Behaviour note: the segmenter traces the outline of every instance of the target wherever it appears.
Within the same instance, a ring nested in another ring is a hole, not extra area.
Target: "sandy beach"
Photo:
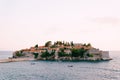
[[[16,62],[23,61],[36,60],[33,58],[12,58],[8,59],[0,59],[0,63],[12,62]]]

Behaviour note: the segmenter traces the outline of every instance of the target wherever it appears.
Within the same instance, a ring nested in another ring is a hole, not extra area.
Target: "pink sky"
[[[120,9],[119,11],[120,5],[119,6],[120,1],[118,0],[0,0],[0,50],[15,50],[24,48],[28,48],[35,45],[36,44],[43,45],[46,41],[50,40],[53,41],[60,40],[71,41],[83,43],[90,43],[94,45],[92,46],[105,50],[120,50],[120,36],[119,38],[120,32]]]

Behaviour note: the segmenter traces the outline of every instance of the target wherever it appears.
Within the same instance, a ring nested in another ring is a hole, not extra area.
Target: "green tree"
[[[79,48],[79,53],[80,57],[84,57],[84,53],[87,51],[83,48],[81,48],[80,50]]]
[[[89,44],[88,42],[87,46],[91,46],[90,42]]]
[[[58,52],[58,56],[61,57],[67,57],[71,55],[69,54],[64,53],[66,52]]]
[[[84,43],[83,46],[86,46],[86,43]]]
[[[34,57],[34,58],[38,58],[38,53],[33,53]]]
[[[34,47],[37,49],[38,48],[38,44],[37,43]]]
[[[72,49],[71,52],[72,50],[72,55],[70,56],[75,57],[79,57],[79,53],[80,53],[79,49]]]
[[[45,58],[49,57],[49,53],[46,49],[46,51],[42,53],[41,57]]]
[[[22,51],[17,51],[16,54],[17,58],[18,57],[24,56],[24,54],[22,54]]]
[[[71,46],[74,46],[74,44],[72,40],[71,42]]]
[[[60,48],[60,51],[63,52],[64,52],[64,48]]]
[[[83,57],[84,57],[84,53],[87,51],[83,48],[79,49],[74,49],[70,50],[72,51],[72,57],[80,57],[78,56]]]
[[[89,57],[93,57],[93,54],[89,54],[88,52],[87,56]]]
[[[53,49],[50,55],[50,56],[54,56],[55,55],[55,51]]]
[[[46,49],[46,51],[42,53],[41,57],[43,58],[47,58],[55,55],[55,51],[53,50],[50,54]]]
[[[45,47],[48,47],[52,46],[52,43],[53,42],[49,41],[45,43]]]
[[[56,40],[55,45],[63,45],[62,41],[57,41]]]
[[[60,57],[64,57],[64,53],[62,52],[58,52],[58,56]]]

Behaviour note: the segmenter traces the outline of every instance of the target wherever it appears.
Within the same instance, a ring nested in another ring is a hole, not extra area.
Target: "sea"
[[[14,62],[4,63],[0,63],[0,80],[120,80],[120,51],[110,51],[110,57],[114,60],[106,61],[73,61],[75,62],[67,61],[34,61],[30,61]],[[10,51],[0,51],[0,59],[5,59],[12,56],[12,52]]]

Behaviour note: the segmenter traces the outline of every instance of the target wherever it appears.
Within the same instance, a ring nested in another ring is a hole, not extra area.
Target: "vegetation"
[[[87,56],[89,57],[93,57],[93,54],[89,54],[88,52]]]
[[[43,51],[41,57],[43,58],[47,58],[51,56],[54,56],[55,55],[55,51],[53,51],[50,53],[46,50],[44,53]]]
[[[88,50],[83,49],[85,48],[80,48],[82,49],[79,49],[80,55],[80,57],[84,57],[84,53]]]
[[[71,42],[71,46],[74,46],[74,44],[72,40]]]
[[[17,51],[16,54],[17,58],[18,57],[24,56],[24,54],[22,54],[22,51]]]
[[[72,55],[64,52],[64,50],[66,49],[62,48],[61,48],[59,53],[58,51],[58,56],[61,57],[70,57]]]
[[[70,50],[72,51],[72,57],[79,57],[80,53],[78,49],[74,49]]]
[[[37,44],[33,47],[38,48],[38,44]]]
[[[55,41],[53,45],[56,46],[62,46],[60,45],[67,46],[74,46],[74,44],[72,40],[69,44],[69,42],[61,41],[56,41],[56,43]]]
[[[64,53],[66,52],[58,52],[58,56],[61,57],[68,57],[72,55],[69,54]]]
[[[86,50],[83,48],[79,49],[74,49],[70,50],[72,51],[72,57],[84,57],[84,53],[88,50]]]
[[[38,44],[37,44],[34,46],[37,51],[38,48]]]
[[[48,47],[52,46],[52,43],[53,42],[49,41],[45,43],[45,47]]]
[[[88,42],[87,46],[91,46],[90,42],[89,44]]]
[[[88,47],[93,45],[89,44],[91,43],[86,44],[85,42],[82,46]]]
[[[33,53],[34,57],[34,58],[38,58],[38,53]]]

